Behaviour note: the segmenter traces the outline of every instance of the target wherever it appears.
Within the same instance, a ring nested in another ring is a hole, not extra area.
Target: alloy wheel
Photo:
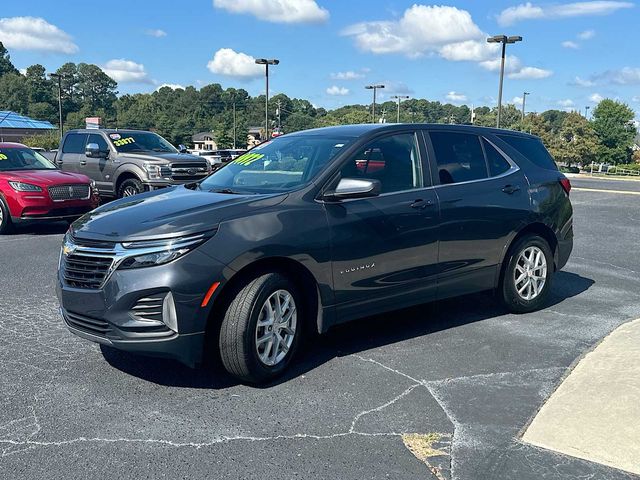
[[[547,261],[544,253],[538,246],[529,246],[522,251],[518,257],[514,270],[514,278],[515,288],[519,296],[525,300],[530,301],[538,297],[543,290],[546,282],[547,272]]]
[[[122,193],[123,198],[124,197],[128,197],[136,195],[139,193],[137,189],[135,187],[131,186],[126,186],[128,187],[125,187]]]
[[[270,367],[279,364],[287,355],[295,338],[297,322],[297,308],[292,294],[286,290],[281,289],[270,295],[264,303],[258,317],[255,336],[255,344],[258,357],[262,363]]]

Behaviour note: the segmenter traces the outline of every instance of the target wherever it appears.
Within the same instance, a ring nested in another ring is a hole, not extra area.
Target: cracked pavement
[[[615,327],[640,316],[640,259],[632,254],[640,226],[635,220],[640,207],[640,196],[581,191],[574,193],[576,246],[569,265],[555,277],[552,303],[542,312],[518,316],[505,313],[485,294],[450,300],[369,318],[339,327],[309,343],[291,372],[276,384],[260,389],[237,384],[220,370],[192,370],[171,361],[139,357],[92,344],[69,334],[58,315],[54,289],[59,244],[66,226],[59,224],[25,227],[0,239],[0,478],[14,479],[65,478],[262,478],[272,475],[280,478],[507,479],[519,478],[608,479],[633,478],[623,472],[521,443],[520,434],[575,361]],[[402,434],[437,434],[442,440],[437,449],[446,454],[421,461],[404,446]],[[598,180],[571,179],[576,186],[599,189]],[[624,188],[640,189],[640,183],[625,182]]]

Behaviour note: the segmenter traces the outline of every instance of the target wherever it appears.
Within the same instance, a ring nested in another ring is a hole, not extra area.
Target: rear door
[[[490,141],[475,133],[443,130],[430,130],[425,137],[428,141],[436,190],[440,205],[441,219],[439,234],[440,245],[439,254],[438,295],[441,298],[493,288],[498,278],[499,268],[506,246],[513,233],[525,225],[530,213],[530,202],[527,179],[518,166]]]
[[[430,175],[424,173],[424,165],[421,160],[425,154],[416,132],[410,131],[383,136],[368,143],[346,160],[340,172],[340,178],[378,179],[382,185],[382,193],[376,197],[346,200],[325,204],[332,240],[332,266],[338,318],[342,321],[410,304],[429,301],[435,297],[436,285],[438,207],[435,193],[429,182]]]
[[[61,150],[56,158],[56,162],[62,170],[75,173],[81,173],[84,169],[81,170],[80,162],[86,159],[84,148],[85,149],[87,134],[83,133],[75,133],[71,132],[65,138]]]

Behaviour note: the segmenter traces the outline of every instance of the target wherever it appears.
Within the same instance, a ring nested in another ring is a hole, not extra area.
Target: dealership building
[[[21,142],[23,138],[35,135],[47,133],[56,128],[48,121],[35,120],[11,111],[4,111],[0,110],[0,142]]]

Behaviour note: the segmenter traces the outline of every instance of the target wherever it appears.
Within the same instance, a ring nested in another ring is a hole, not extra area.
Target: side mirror
[[[184,145],[180,144],[178,147],[179,153],[188,153],[187,147]]]
[[[327,192],[326,197],[338,200],[343,199],[362,198],[378,196],[381,191],[381,185],[380,181],[372,179],[364,179],[342,178],[333,192]]]
[[[85,150],[85,155],[90,158],[106,158],[108,155],[108,151],[100,150],[98,143],[87,143]]]

